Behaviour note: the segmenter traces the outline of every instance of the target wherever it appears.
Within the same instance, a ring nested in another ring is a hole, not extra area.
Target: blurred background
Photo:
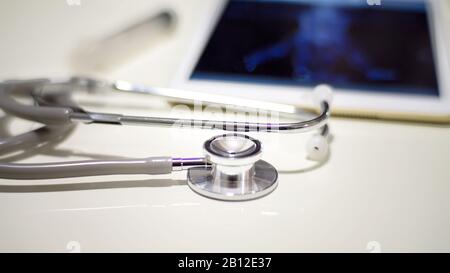
[[[175,71],[187,49],[186,45],[192,37],[201,14],[215,1],[192,0],[188,1],[178,0],[157,1],[135,0],[128,2],[117,0],[75,0],[15,1],[1,0],[0,5],[0,35],[2,39],[0,46],[0,78],[64,76],[76,74],[133,80],[158,85],[166,85]],[[97,54],[91,54],[90,50],[95,52],[97,44],[112,38],[116,45],[130,37],[111,37],[147,20],[164,11],[172,11],[177,20],[175,29],[153,30],[154,24],[145,30],[149,34],[142,38],[138,29],[131,33],[133,41],[128,41],[128,48],[133,53],[124,55],[122,48],[110,48],[117,56],[108,55],[110,60],[103,56],[93,61],[88,58]]]

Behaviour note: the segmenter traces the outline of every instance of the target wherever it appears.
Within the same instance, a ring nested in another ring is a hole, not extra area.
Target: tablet
[[[450,73],[444,34],[444,12],[448,7],[444,0],[384,0],[380,1],[356,0],[232,0],[218,2],[210,11],[194,41],[187,56],[173,82],[173,87],[216,94],[290,104],[303,107],[311,105],[312,88],[320,84],[330,84],[335,90],[332,114],[339,115],[445,123],[450,123],[450,95],[449,78]]]

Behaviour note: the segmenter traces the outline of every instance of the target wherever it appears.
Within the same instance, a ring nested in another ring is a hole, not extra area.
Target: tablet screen
[[[424,2],[415,0],[380,0],[381,5],[369,5],[375,0],[299,0],[269,1],[233,0],[228,2],[192,74],[191,79],[215,80],[240,82],[312,86],[322,83],[326,83],[338,88],[362,91],[367,90],[381,92],[435,96],[439,95],[431,35],[427,14],[427,7]]]

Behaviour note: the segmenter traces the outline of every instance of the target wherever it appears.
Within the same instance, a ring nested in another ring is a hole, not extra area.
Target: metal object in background
[[[77,48],[73,55],[72,62],[75,67],[84,73],[87,71],[106,71],[125,63],[137,56],[155,44],[159,43],[170,35],[174,30],[176,25],[177,19],[175,12],[171,10],[165,10],[154,15],[137,22],[102,39],[86,42]]]

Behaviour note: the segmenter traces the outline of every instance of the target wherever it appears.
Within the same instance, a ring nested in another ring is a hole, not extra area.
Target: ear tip
[[[306,150],[308,159],[316,161],[321,161],[325,159],[328,154],[329,147],[327,139],[324,136],[320,135],[314,135],[307,143]]]
[[[315,100],[319,103],[323,101],[327,101],[330,105],[332,103],[333,97],[333,87],[327,84],[319,84],[314,88],[314,92]]]

